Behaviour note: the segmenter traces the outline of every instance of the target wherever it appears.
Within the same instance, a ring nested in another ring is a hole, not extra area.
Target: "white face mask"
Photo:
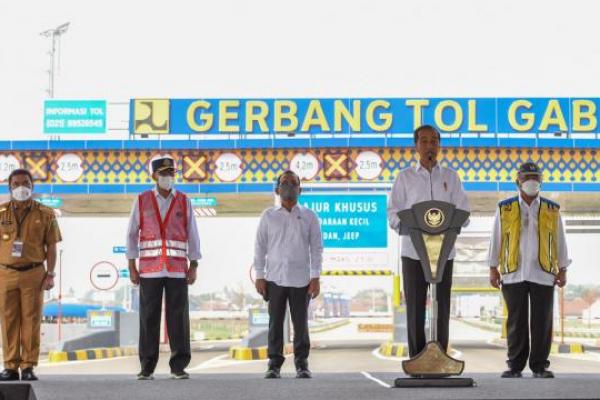
[[[25,186],[20,186],[12,190],[12,198],[17,201],[26,201],[30,199],[32,195],[32,190],[29,188]]]
[[[174,177],[170,176],[163,176],[159,175],[158,178],[158,185],[161,189],[166,190],[171,190],[174,184]]]
[[[540,191],[541,183],[536,180],[531,179],[533,180],[528,180],[524,182],[521,184],[521,188],[527,195],[532,197],[537,196],[537,195]]]

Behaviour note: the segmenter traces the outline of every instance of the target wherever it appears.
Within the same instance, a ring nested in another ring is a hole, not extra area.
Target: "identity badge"
[[[11,255],[14,257],[22,257],[23,243],[22,241],[14,241],[12,247],[12,251]]]

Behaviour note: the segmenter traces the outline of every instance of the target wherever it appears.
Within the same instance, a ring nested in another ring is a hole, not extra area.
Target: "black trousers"
[[[268,349],[269,367],[280,368],[285,360],[283,353],[284,339],[284,326],[287,302],[289,302],[291,318],[294,330],[294,338],[293,342],[294,350],[294,358],[296,369],[301,368],[306,368],[308,364],[307,360],[309,355],[310,347],[310,343],[308,327],[308,307],[309,303],[308,286],[299,288],[279,286],[272,282],[268,281],[268,293],[269,301],[268,305],[269,317]]]
[[[191,359],[189,317],[188,286],[186,278],[140,278],[140,322],[139,355],[142,371],[146,373],[153,373],[157,364],[159,356],[160,328],[163,294],[163,290],[166,298],[166,322],[171,352],[170,364],[171,372],[179,372],[184,370],[188,365]]]
[[[529,358],[530,369],[536,373],[549,367],[548,357],[550,353],[552,341],[554,287],[542,285],[526,281],[513,284],[506,284],[502,286],[502,293],[508,309],[507,329],[508,355],[507,365],[512,370],[522,371],[525,367]],[[531,342],[529,332],[531,328]],[[531,317],[528,316],[531,309]]]
[[[427,294],[429,283],[425,280],[425,276],[419,260],[415,260],[407,257],[402,257],[403,286],[406,303],[409,355],[413,357],[419,354],[424,348],[426,344],[425,321]],[[450,299],[452,282],[453,260],[448,260],[446,264],[442,280],[437,286],[438,313],[437,328],[438,340],[443,348],[447,350],[449,338]]]

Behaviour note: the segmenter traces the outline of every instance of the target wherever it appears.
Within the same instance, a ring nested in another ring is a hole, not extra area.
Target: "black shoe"
[[[152,373],[141,371],[143,372],[138,373],[137,376],[137,380],[153,380],[154,378]]]
[[[176,380],[180,380],[189,379],[190,377],[190,376],[187,372],[183,371],[178,371],[176,372],[172,372],[171,374],[171,378]]]
[[[506,370],[501,374],[501,378],[520,378],[522,377],[522,373],[520,371],[516,370]]]
[[[21,378],[19,378],[19,374],[17,370],[10,369],[6,369],[0,373],[0,381],[17,381]]]
[[[554,375],[552,371],[547,370],[543,369],[545,370],[535,371],[533,373],[533,378],[554,378]]]
[[[280,369],[279,368],[271,367],[266,371],[264,378],[265,376],[265,379],[277,379],[281,378],[280,371]]]
[[[37,381],[38,379],[38,377],[34,374],[32,366],[28,368],[26,368],[21,371],[21,380],[24,381]]]
[[[312,378],[312,375],[310,371],[307,367],[302,367],[304,368],[297,369],[297,373],[296,378],[303,379],[308,379]]]

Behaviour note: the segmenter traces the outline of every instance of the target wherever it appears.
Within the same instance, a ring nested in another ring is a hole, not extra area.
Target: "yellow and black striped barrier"
[[[252,348],[244,347],[233,347],[229,349],[229,355],[231,359],[236,360],[262,360],[268,358],[268,354],[267,347]]]
[[[266,346],[255,348],[251,348],[239,346],[234,346],[229,349],[229,355],[230,359],[235,360],[245,361],[254,360],[264,360],[268,358],[268,351]],[[284,348],[284,353],[288,354],[294,351],[291,345],[285,345]]]
[[[384,356],[389,357],[398,357],[403,358],[408,356],[408,349],[406,344],[402,343],[386,342],[381,345],[379,349],[379,353]]]
[[[358,331],[361,332],[377,333],[378,332],[393,332],[394,327],[393,324],[371,323],[367,324],[358,324]]]
[[[91,360],[111,358],[126,356],[132,356],[137,354],[137,348],[130,347],[124,348],[117,347],[119,348],[100,348],[70,351],[50,351],[48,357],[49,362],[61,362],[72,361]]]
[[[209,336],[202,339],[200,340],[205,341],[209,341],[228,340],[233,340],[242,339],[246,336],[242,334],[238,335],[222,336]]]
[[[321,274],[323,276],[390,276],[394,273],[390,270],[375,269],[377,270],[332,270],[322,271]]]
[[[582,343],[553,343],[551,347],[551,354],[580,354],[585,352],[585,349]]]

